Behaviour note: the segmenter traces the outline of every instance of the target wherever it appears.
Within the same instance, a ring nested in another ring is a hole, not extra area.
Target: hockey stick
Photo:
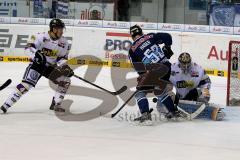
[[[114,118],[126,105],[133,97],[133,95],[134,97],[136,93],[140,91],[138,90],[136,90],[125,102],[115,113],[111,114],[111,118]],[[143,91],[149,91],[147,92],[151,91],[154,91],[154,89],[151,89],[147,90],[140,90]]]
[[[8,79],[4,84],[0,86],[0,90],[2,90],[7,87],[7,86],[11,84],[12,80],[10,79]]]
[[[206,104],[202,102],[191,101],[185,100],[179,100],[179,103],[183,104],[196,105],[200,107],[194,112],[193,113],[189,113],[180,107],[179,106],[177,107],[179,111],[181,111],[187,118],[189,120],[195,119],[201,112],[202,114],[202,111],[206,108]],[[153,98],[153,102],[155,103],[157,102],[157,98],[155,98],[157,97]]]
[[[127,86],[124,86],[122,87],[118,90],[114,92],[108,90],[93,83],[85,79],[74,74],[73,77],[77,78],[83,81],[96,87],[97,88],[98,88],[112,95],[118,95],[122,93],[127,90]],[[47,62],[48,65],[53,66],[51,63]]]
[[[111,114],[111,118],[114,118],[126,105],[138,91],[145,91],[149,92],[150,91],[154,91],[155,89],[155,88],[151,89],[141,90],[136,90],[127,100],[115,113]],[[161,80],[163,82],[168,83],[170,83],[164,80]],[[157,89],[158,91],[159,89],[160,88]]]
[[[114,95],[118,95],[122,93],[127,90],[127,86],[124,86],[122,87],[118,90],[114,92],[110,91],[95,84],[83,78],[76,75],[73,75],[74,77],[79,79],[83,81],[96,87],[97,88],[98,88],[110,94]]]
[[[186,115],[189,121],[190,120],[195,119],[198,115],[202,113],[202,111],[206,108],[206,104],[202,102],[189,101],[185,100],[180,100],[179,103],[183,104],[198,105],[199,107],[195,112],[191,113],[186,112],[186,111],[179,107],[178,108],[182,113],[186,114]]]
[[[111,114],[111,118],[114,118],[126,105],[133,97],[138,91],[137,89],[125,102],[115,113]]]

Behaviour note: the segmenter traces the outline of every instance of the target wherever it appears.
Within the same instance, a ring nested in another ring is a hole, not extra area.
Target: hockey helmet
[[[50,22],[49,26],[51,31],[54,29],[52,28],[65,28],[65,26],[64,22],[60,19],[52,19]]]
[[[189,53],[185,52],[184,52],[180,54],[178,58],[179,63],[179,67],[181,68],[184,73],[188,72],[192,64],[192,59]]]
[[[143,33],[143,32],[140,26],[138,25],[133,25],[135,26],[131,26],[130,29],[130,33],[132,38],[133,38],[138,35],[142,35]]]

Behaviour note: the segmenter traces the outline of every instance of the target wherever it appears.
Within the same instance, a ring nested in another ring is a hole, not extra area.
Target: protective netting
[[[235,106],[240,106],[240,42],[232,41],[231,41],[229,45],[229,59],[228,74],[229,72],[228,79],[228,85],[227,102],[228,104],[226,105]]]

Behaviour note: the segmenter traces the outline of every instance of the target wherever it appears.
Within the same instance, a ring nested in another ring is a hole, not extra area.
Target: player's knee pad
[[[146,93],[143,91],[139,91],[135,94],[135,98],[137,102],[142,99],[145,98],[146,98]]]
[[[16,86],[17,93],[20,95],[22,95],[29,91],[33,86],[33,85],[23,82],[22,82]]]
[[[58,81],[58,85],[57,92],[64,93],[66,93],[71,83],[71,79],[67,77],[64,77]]]

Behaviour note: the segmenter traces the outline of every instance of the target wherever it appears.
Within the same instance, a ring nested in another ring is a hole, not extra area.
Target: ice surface
[[[25,96],[14,106],[9,110],[9,114],[5,115],[0,115],[0,160],[97,160],[101,159],[106,160],[152,160],[156,159],[163,160],[240,160],[240,108],[234,107],[229,107],[226,109],[227,117],[225,121],[218,122],[202,120],[198,120],[183,122],[169,122],[159,121],[153,126],[136,126],[129,122],[132,119],[131,114],[136,115],[138,111],[137,107],[128,107],[124,108],[117,118],[113,119],[102,117],[87,121],[64,121],[59,118],[48,110],[54,91],[49,88],[47,79],[42,78],[39,82],[38,86]],[[0,102],[3,103],[13,89],[14,86],[20,82],[27,63],[0,63],[0,84],[9,78],[13,80],[12,84],[0,93]],[[75,113],[79,113],[88,111],[94,108],[102,100],[92,98],[67,95],[69,96],[65,97],[74,101],[71,111]],[[211,93],[212,97],[211,101],[220,104],[225,105],[226,97],[226,78],[215,77],[211,77],[213,83]],[[109,89],[112,89],[108,68],[104,68],[98,77],[96,82]],[[77,80],[72,78],[74,85],[89,86]],[[75,71],[80,76],[84,74],[85,68]],[[119,100],[118,108],[123,102]],[[150,105],[154,108],[154,105],[151,101]],[[128,114],[125,118],[126,112]]]

